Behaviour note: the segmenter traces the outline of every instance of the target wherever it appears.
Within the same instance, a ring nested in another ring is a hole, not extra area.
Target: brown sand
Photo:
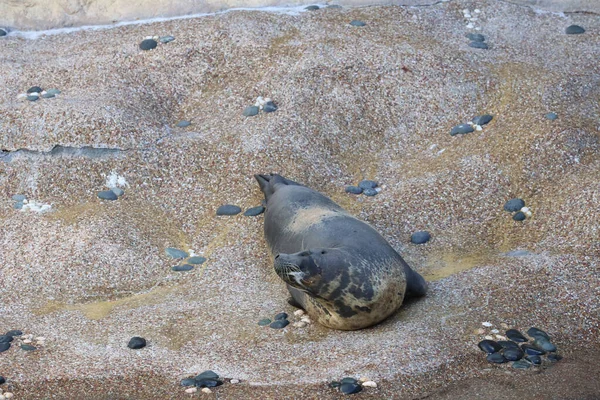
[[[8,379],[17,399],[185,398],[179,379],[209,369],[243,383],[217,388],[213,398],[338,398],[326,382],[346,376],[367,377],[379,383],[378,389],[364,389],[361,398],[491,398],[590,399],[600,397],[598,345],[600,305],[599,220],[600,20],[591,14],[555,15],[495,1],[461,1],[416,8],[378,7],[320,11],[291,16],[249,12],[31,39],[10,37],[0,40],[0,149],[0,330],[18,329],[46,337],[46,344],[31,354],[15,347],[0,355],[0,374]],[[314,325],[278,331],[257,326],[256,321],[282,311],[292,312],[284,286],[273,274],[262,234],[262,217],[215,217],[216,207],[227,202],[246,208],[260,204],[261,196],[252,174],[276,171],[325,193],[354,214],[374,225],[415,269],[431,280],[430,293],[374,328],[344,333]],[[566,359],[549,368],[525,372],[488,364],[475,344],[484,336],[476,333],[484,320],[521,329],[537,326],[548,331]],[[198,251],[210,260],[190,273],[174,273],[163,249],[170,246]],[[468,47],[462,8],[482,9],[478,25],[490,46],[488,51]],[[127,179],[126,196],[115,202],[102,202],[95,196],[113,170]],[[10,197],[17,192],[52,206],[53,212],[41,214],[15,211]],[[346,195],[343,188],[364,178],[379,180],[384,190],[374,198]],[[450,128],[486,112],[495,119],[480,132],[450,137]],[[517,223],[501,207],[511,197],[522,197],[533,212],[533,219]],[[241,112],[259,96],[271,97],[279,104],[279,111],[246,119]],[[46,155],[55,145],[120,149],[119,154]],[[21,102],[16,96],[35,84],[63,91],[57,98]],[[146,35],[175,35],[175,41],[144,53],[136,46]],[[411,232],[428,229],[434,238],[427,245],[410,245]],[[150,346],[137,352],[126,348],[129,337],[146,336]],[[567,36],[563,30],[574,22],[588,29],[585,35]],[[348,26],[353,18],[368,22],[362,29]],[[193,122],[189,128],[174,127],[183,118]],[[543,118],[551,110],[560,116],[555,122]],[[525,256],[506,256],[513,250],[528,250]]]

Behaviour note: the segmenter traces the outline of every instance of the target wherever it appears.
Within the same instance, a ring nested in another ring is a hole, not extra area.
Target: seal
[[[274,268],[278,276],[283,280],[296,303],[307,312],[312,319],[327,327],[342,330],[355,330],[371,326],[384,320],[398,309],[406,296],[424,296],[427,290],[427,284],[421,275],[413,270],[381,235],[368,224],[356,218],[323,194],[276,174],[266,175],[255,175],[266,201],[264,224],[264,234],[274,260]]]

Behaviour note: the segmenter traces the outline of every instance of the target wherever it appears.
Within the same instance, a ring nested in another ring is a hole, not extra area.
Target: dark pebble
[[[484,114],[486,115],[477,116],[473,118],[472,122],[477,125],[481,125],[480,126],[488,124],[493,118],[493,116],[488,114]]]
[[[556,346],[544,337],[538,336],[534,342],[535,345],[543,350],[547,352],[553,352],[557,350]]]
[[[280,313],[279,313],[273,318],[276,320],[284,320],[288,318],[288,314],[284,312]]]
[[[177,259],[183,259],[189,257],[188,253],[182,250],[174,248],[169,247],[165,249],[165,251],[166,255],[172,258]]]
[[[514,342],[527,342],[528,340],[525,336],[521,334],[522,333],[515,329],[510,329],[506,331],[506,336]]]
[[[465,35],[469,40],[477,42],[483,42],[485,41],[485,37],[481,34],[469,33]]]
[[[451,136],[454,136],[458,134],[463,134],[470,133],[474,131],[474,129],[471,125],[467,124],[463,124],[453,127],[450,133]]]
[[[191,386],[195,386],[196,382],[197,381],[193,378],[186,378],[182,380],[181,380],[180,384],[182,385],[180,386],[186,386],[184,387]]]
[[[98,198],[105,200],[108,200],[113,201],[118,199],[118,197],[116,193],[111,190],[106,190],[108,191],[101,191],[97,193]]]
[[[194,378],[196,381],[207,380],[215,380],[219,379],[219,375],[214,372],[215,371],[210,370],[206,370],[198,375]]]
[[[312,11],[319,10],[320,8],[319,6],[315,5],[312,5],[305,7],[305,10]]]
[[[139,48],[142,50],[149,50],[153,49],[157,47],[157,43],[155,40],[151,39],[145,39],[147,40],[143,40],[139,45]]]
[[[363,190],[363,194],[370,197],[376,196],[378,194],[377,190],[370,188],[368,188]]]
[[[525,360],[521,360],[513,362],[512,367],[518,369],[528,369],[531,367],[531,363]]]
[[[187,259],[187,263],[195,265],[199,265],[204,263],[207,259],[204,257],[198,256],[194,256]]]
[[[340,384],[349,383],[353,384],[357,384],[358,382],[355,378],[349,377],[344,377],[340,382]]]
[[[5,383],[6,381],[6,379],[2,376],[0,376],[0,385]]]
[[[355,186],[348,186],[344,189],[346,193],[355,194],[357,195],[362,193],[363,191],[363,189],[359,187]]]
[[[525,205],[525,204],[524,200],[518,198],[514,198],[506,202],[504,206],[504,210],[509,212],[513,212],[520,211]]]
[[[27,351],[34,351],[38,349],[34,346],[27,344],[23,344],[20,346],[22,350]]]
[[[469,43],[469,47],[481,49],[487,49],[489,48],[487,44],[484,42],[477,41],[473,41]]]
[[[255,106],[249,106],[244,109],[243,114],[244,116],[248,117],[257,115],[259,112],[259,107]]]
[[[344,383],[340,386],[339,390],[343,393],[347,395],[350,394],[354,394],[359,392],[362,390],[362,386],[357,384],[348,383]]]
[[[42,88],[38,86],[33,86],[35,87],[32,87],[27,90],[27,94],[34,93],[40,93],[44,90]]]
[[[0,335],[0,343],[8,343],[13,341],[13,336],[9,335]]]
[[[1,28],[0,29],[0,37],[5,36],[7,35],[7,31],[5,29]]]
[[[521,348],[527,355],[535,355],[537,356],[542,355],[546,353],[546,351],[535,346],[528,344],[523,344],[522,343]]]
[[[0,343],[0,353],[1,353],[7,350],[11,347],[11,343],[9,342],[3,342],[5,343]]]
[[[339,388],[341,385],[341,383],[337,381],[334,381],[330,382],[328,386],[332,388]]]
[[[560,361],[563,357],[557,354],[548,354],[547,359],[551,362],[556,362]]]
[[[483,351],[487,353],[495,353],[501,350],[503,348],[498,343],[492,340],[488,340],[486,339],[478,343],[478,347]]]
[[[290,322],[286,319],[282,319],[284,320],[277,320],[271,323],[269,326],[274,329],[281,329],[286,327],[289,323]]]
[[[176,126],[179,127],[187,127],[191,125],[191,122],[186,120],[181,120],[183,121],[178,122]]]
[[[182,265],[178,265],[171,267],[172,271],[179,272],[184,272],[191,271],[194,267],[194,266],[189,264],[186,264]]]
[[[352,26],[361,27],[366,25],[366,23],[362,21],[358,20],[352,20],[349,24]]]
[[[513,215],[513,220],[518,221],[524,221],[526,219],[526,215],[522,212],[520,211]]]
[[[241,212],[241,208],[237,206],[233,205],[221,205],[217,210],[216,215],[225,216],[229,216],[238,214]]]
[[[246,216],[257,216],[265,212],[265,207],[261,206],[258,206],[246,210],[243,215]]]
[[[545,114],[545,118],[546,118],[550,120],[555,120],[559,117],[558,116],[556,113],[552,112]]]
[[[29,95],[25,98],[30,101],[35,101],[39,100],[39,96],[37,95]]]
[[[411,235],[411,242],[415,244],[423,244],[429,241],[431,237],[430,233],[426,231],[417,231]]]
[[[524,354],[524,353],[520,348],[516,347],[517,348],[508,348],[504,349],[503,354],[504,357],[509,361],[517,361],[523,358]]]
[[[272,321],[270,319],[266,318],[265,319],[261,319],[258,323],[259,326],[265,326],[271,324]]]
[[[146,346],[147,343],[145,339],[141,337],[132,337],[129,342],[127,346],[131,349],[140,349]]]
[[[362,180],[358,185],[358,187],[364,190],[367,189],[373,189],[377,187],[378,185],[379,184],[375,181],[371,180]]]
[[[535,338],[542,337],[548,340],[550,340],[550,336],[544,331],[540,329],[533,327],[531,327],[527,332],[527,333],[530,337]]]
[[[23,332],[20,330],[10,330],[4,335],[9,336],[19,336],[23,335]]]
[[[542,359],[541,361],[541,357],[538,355],[529,355],[525,357],[527,358],[526,359],[534,365],[541,365]]]
[[[498,341],[497,343],[505,349],[512,348],[519,348],[518,344],[513,341]]]
[[[208,387],[215,387],[219,386],[223,384],[223,382],[215,379],[203,379],[201,380],[196,380],[196,384],[195,382],[196,387],[201,387],[199,388]]]
[[[568,27],[567,27],[565,31],[566,34],[582,34],[586,31],[585,30],[583,27],[576,25],[572,25]]]
[[[487,361],[491,363],[505,363],[508,361],[507,360],[502,354],[498,353],[491,353],[493,354],[488,354],[488,356],[486,358]]]
[[[263,111],[267,113],[273,112],[277,110],[278,108],[276,104],[274,102],[270,101],[268,102],[266,102],[263,106]]]

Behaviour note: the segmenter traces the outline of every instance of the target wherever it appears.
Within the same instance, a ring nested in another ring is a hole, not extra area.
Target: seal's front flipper
[[[421,297],[425,295],[428,289],[428,285],[424,278],[420,274],[413,270],[407,265],[405,267],[405,272],[407,285],[406,290],[406,296],[411,297]]]

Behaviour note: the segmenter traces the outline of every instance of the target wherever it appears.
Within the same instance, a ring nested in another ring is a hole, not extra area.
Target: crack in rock
[[[122,155],[125,150],[114,148],[101,148],[90,146],[75,147],[56,145],[49,151],[39,151],[23,148],[15,150],[10,150],[0,149],[0,161],[6,162],[10,162],[16,159],[22,159],[37,160],[49,157],[64,158],[77,158],[102,159],[116,158]]]

